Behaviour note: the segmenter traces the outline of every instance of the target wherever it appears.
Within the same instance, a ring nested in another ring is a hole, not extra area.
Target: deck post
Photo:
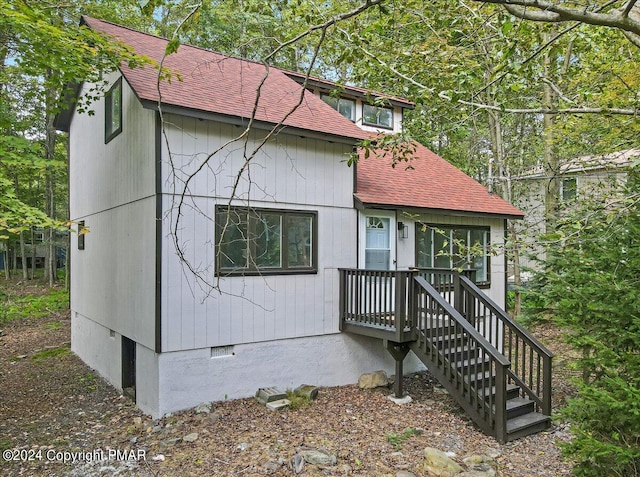
[[[385,340],[384,344],[387,350],[395,360],[395,374],[394,391],[396,399],[404,397],[403,382],[403,362],[410,349],[408,343],[399,343]]]
[[[552,361],[553,357],[548,357],[543,360],[543,401],[542,410],[543,414],[551,416],[552,410]]]
[[[456,311],[458,311],[461,315],[466,317],[463,304],[464,303],[462,290],[460,278],[460,274],[454,271],[452,275],[453,286],[454,300],[453,305]]]
[[[406,273],[402,272],[395,272],[395,297],[394,310],[395,318],[396,338],[399,343],[404,340],[404,330],[407,318],[406,315],[407,311],[406,302],[406,295],[407,291],[406,282]]]

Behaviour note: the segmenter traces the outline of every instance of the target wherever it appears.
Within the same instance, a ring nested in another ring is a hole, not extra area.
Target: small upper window
[[[107,143],[119,134],[122,130],[122,82],[120,77],[105,95],[105,143]]]
[[[567,201],[574,200],[577,195],[577,182],[575,177],[570,178],[566,178],[562,179],[561,186],[562,201]]]
[[[387,129],[393,129],[393,109],[367,104],[363,104],[363,124],[370,126],[381,127]]]
[[[355,121],[355,101],[350,99],[332,96],[327,94],[322,94],[321,99],[346,118],[352,121]]]

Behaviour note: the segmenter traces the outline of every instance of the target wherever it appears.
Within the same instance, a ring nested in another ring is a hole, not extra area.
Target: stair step
[[[513,419],[520,416],[534,412],[535,407],[535,403],[531,400],[526,398],[518,397],[510,399],[506,403],[506,409],[507,419]]]
[[[466,345],[463,346],[458,346],[454,348],[445,348],[441,351],[443,355],[447,357],[451,360],[466,360],[472,358],[476,358],[479,352],[479,348]]]
[[[494,384],[494,379],[495,377],[492,371],[488,370],[487,371],[469,375],[465,375],[464,378],[465,382],[469,382],[474,383],[478,387],[486,387],[490,384]]]
[[[507,402],[514,399],[518,398],[520,391],[520,387],[509,383],[506,387],[506,400]],[[496,392],[496,386],[491,386],[490,390],[486,387],[485,396],[487,400],[491,396],[495,396]]]
[[[490,357],[486,355],[481,357],[466,358],[462,360],[458,360],[455,364],[456,368],[460,371],[462,371],[473,366],[477,365],[478,369],[482,369],[483,364],[490,363]]]
[[[466,335],[463,333],[456,333],[458,334],[440,336],[432,340],[438,347],[441,350],[446,344],[453,343],[466,343]]]
[[[507,440],[512,440],[536,433],[546,429],[550,426],[551,417],[537,412],[531,412],[508,420],[506,424],[507,432]]]

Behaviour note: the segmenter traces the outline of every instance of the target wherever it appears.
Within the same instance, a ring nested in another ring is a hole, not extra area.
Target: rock
[[[395,475],[395,477],[417,477],[412,472],[401,470],[402,471],[398,471]]]
[[[199,435],[197,432],[193,432],[183,437],[183,441],[191,443],[196,441],[198,439]]]
[[[287,397],[286,393],[281,391],[275,387],[270,387],[266,388],[259,388],[256,394],[256,399],[262,404],[266,405],[267,403],[284,399]]]
[[[241,442],[237,447],[238,450],[242,452],[247,450],[250,448],[250,444],[245,442]]]
[[[162,442],[166,445],[164,446],[172,446],[177,444],[182,441],[182,438],[178,437],[173,437],[175,438],[171,438],[164,441]]]
[[[218,421],[222,419],[222,415],[214,412],[214,413],[209,414],[209,420],[210,422],[214,422]]]
[[[456,477],[495,477],[495,472],[491,473],[481,472],[483,471],[470,470],[472,471],[467,471],[457,474]]]
[[[476,473],[479,475],[476,477],[495,477],[496,473],[495,469],[490,465],[486,463],[482,463],[473,466],[469,468],[466,472]],[[472,477],[471,475],[466,477]]]
[[[162,462],[165,461],[165,456],[162,454],[157,454],[150,459],[153,461],[158,461]]]
[[[467,466],[475,465],[483,463],[488,459],[490,460],[487,456],[475,454],[464,458],[463,461]]]
[[[271,460],[267,462],[266,462],[263,467],[269,472],[274,472],[279,468],[279,464],[276,462]]]
[[[435,448],[427,447],[424,451],[424,464],[423,464],[425,472],[432,474],[438,477],[452,477],[462,472],[463,468],[449,457],[443,452]]]
[[[210,402],[208,403],[202,403],[198,405],[195,409],[195,413],[198,414],[206,414],[210,413],[212,408],[212,404]]]
[[[407,404],[412,402],[412,398],[408,395],[406,395],[400,398],[395,397],[395,395],[389,395],[388,398],[390,400],[396,404],[399,405]]]
[[[303,384],[296,388],[294,392],[302,396],[304,396],[311,400],[315,400],[318,396],[319,388],[315,386]]]
[[[290,464],[292,469],[293,469],[294,473],[299,474],[303,469],[305,462],[303,457],[299,454],[295,454],[291,460]]]
[[[274,401],[268,402],[267,401],[266,406],[269,410],[276,411],[290,406],[291,402],[287,399],[281,399]]]
[[[493,477],[496,475],[495,466],[495,461],[491,458],[485,455],[472,455],[463,459],[464,464],[465,464],[470,472],[480,472],[483,476]]]
[[[385,370],[380,370],[370,373],[366,373],[361,375],[358,381],[359,388],[364,389],[370,389],[384,386],[388,386],[388,379]]]
[[[143,425],[142,424],[142,418],[138,416],[133,418],[134,425],[139,426]]]
[[[324,452],[316,450],[302,450],[297,453],[304,459],[305,463],[306,462],[313,465],[337,465],[337,459],[335,455],[330,455]]]
[[[502,452],[498,449],[492,448],[486,448],[483,454],[492,459],[496,459],[496,458],[501,456]]]

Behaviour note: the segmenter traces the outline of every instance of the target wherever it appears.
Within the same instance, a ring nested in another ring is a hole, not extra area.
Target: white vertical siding
[[[171,181],[163,180],[163,208],[168,219],[163,222],[162,319],[162,351],[172,351],[283,339],[338,332],[338,267],[354,267],[356,259],[356,212],[353,208],[353,172],[344,161],[352,146],[281,133],[268,142],[252,160],[236,191],[237,205],[244,205],[248,198],[254,207],[316,211],[318,215],[318,274],[311,274],[216,278],[215,273],[215,204],[227,204],[237,172],[246,161],[245,151],[253,152],[266,132],[254,131],[247,141],[231,141],[242,129],[235,126],[183,117],[168,116],[167,131],[174,167],[183,180],[200,167],[205,157],[228,142],[190,182],[179,225],[178,239],[187,259],[210,284],[217,285],[213,291],[204,288],[178,258],[173,241],[177,199],[180,188],[172,189]],[[165,159],[163,169],[164,178],[172,176],[169,162]],[[169,157],[165,148],[164,157]]]
[[[128,86],[123,80],[123,132],[108,143],[104,145],[104,99],[92,104],[95,115],[75,114],[71,125],[70,142],[70,208],[72,220],[84,220],[90,231],[85,238],[85,251],[77,250],[77,236],[72,233],[71,260],[71,308],[85,317],[151,348],[155,347],[155,194],[154,114],[143,109]],[[108,79],[112,84],[118,77],[113,73]]]

